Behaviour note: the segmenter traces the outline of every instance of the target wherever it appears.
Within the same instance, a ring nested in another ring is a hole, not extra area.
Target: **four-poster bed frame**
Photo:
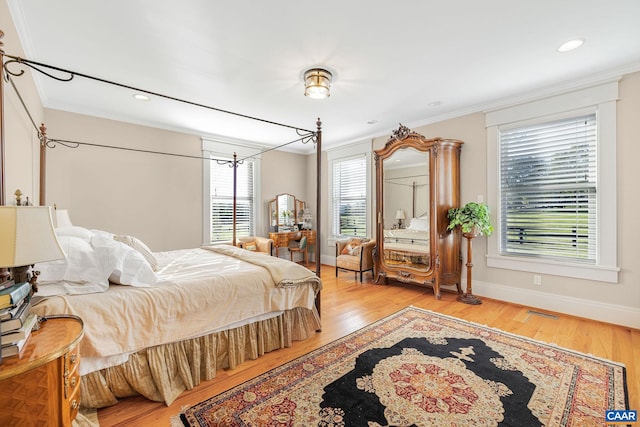
[[[321,120],[318,118],[315,131],[305,129],[264,119],[230,111],[140,88],[43,63],[11,55],[5,54],[2,40],[4,33],[0,29],[0,61],[2,65],[2,78],[0,78],[0,205],[6,205],[5,152],[5,139],[4,84],[7,80],[17,90],[10,76],[18,77],[24,75],[24,69],[14,73],[7,68],[7,64],[17,64],[28,67],[50,78],[63,82],[67,82],[79,77],[132,90],[154,96],[206,109],[294,130],[298,134],[299,138],[262,152],[270,151],[300,141],[305,144],[312,140],[315,144],[316,150],[317,179],[316,192],[316,233],[321,236],[321,192],[322,138]],[[68,147],[64,140],[49,139],[46,134],[46,128],[44,124],[36,126],[21,97],[21,101],[31,120],[40,140],[39,197],[39,205],[46,206],[46,149],[53,147],[56,142]],[[234,160],[228,163],[234,168],[234,175],[233,242],[234,246],[236,241],[236,202],[235,171],[237,167],[244,159],[238,160],[234,153]],[[316,275],[320,275],[320,262],[321,244],[319,240],[316,244]],[[50,72],[64,73],[67,77],[57,77]],[[72,142],[76,147],[85,143]],[[43,71],[44,68],[52,72]],[[173,155],[168,153],[156,153],[164,154]]]
[[[158,154],[173,155],[173,154],[108,146],[49,138],[46,131],[46,127],[42,123],[38,128],[29,113],[28,109],[13,82],[11,76],[18,77],[24,74],[24,67],[28,67],[48,77],[61,81],[69,81],[76,77],[86,78],[103,83],[117,86],[191,105],[202,108],[233,115],[295,130],[298,136],[295,140],[264,151],[274,150],[299,141],[306,143],[311,141],[315,143],[317,168],[316,205],[316,230],[319,235],[321,231],[321,192],[322,134],[320,118],[316,123],[316,130],[312,131],[228,111],[141,89],[53,66],[6,54],[3,49],[2,38],[4,34],[0,30],[0,59],[2,63],[2,78],[0,78],[0,205],[6,205],[5,152],[5,138],[4,83],[8,82],[14,88],[38,135],[40,148],[40,156],[39,205],[46,205],[46,150],[60,144],[66,147],[84,145],[123,149]],[[267,334],[271,334],[275,327],[283,336],[275,347],[270,342],[258,343],[259,349],[252,349],[249,357],[259,354],[265,348],[274,349],[286,346],[288,341],[297,336],[302,336],[312,326],[311,330],[320,331],[319,321],[309,321],[307,317],[311,313],[302,314],[295,308],[284,312],[284,320],[277,320],[281,318],[271,318],[264,320],[266,328],[272,328]],[[90,407],[99,407],[113,404],[113,398],[108,390],[109,397],[105,397],[102,393],[102,387],[106,377],[110,383],[119,371],[107,371],[102,370],[89,373],[86,379],[83,375],[82,387],[84,396],[85,387],[91,387],[91,393],[87,393]],[[246,159],[240,159],[234,154],[232,161],[227,161],[234,170],[234,176],[233,233],[233,243],[235,247],[236,233],[236,175],[236,168]],[[231,339],[234,329],[223,330],[219,332],[209,333],[201,338],[217,340],[226,340],[227,338],[220,338],[218,333],[229,333],[228,340],[217,345],[232,346]],[[316,259],[315,276],[319,283],[321,246],[318,238],[316,245]],[[244,357],[244,352],[236,357],[234,349],[234,360],[221,361],[232,367]],[[320,290],[315,293],[315,307],[320,315]],[[64,73],[67,77],[61,78],[44,71],[44,69],[51,70],[57,73]],[[174,343],[157,346],[162,351],[175,351],[164,348],[176,344]],[[6,67],[11,64],[21,67],[20,71],[10,70]],[[161,386],[171,388],[167,393],[173,393],[175,389],[173,384]],[[147,350],[151,352],[151,348],[141,350],[142,357],[146,358]],[[273,326],[275,321],[285,323],[279,327]],[[203,157],[176,155],[180,157],[190,157],[202,159]],[[245,325],[248,327],[260,328],[264,326]],[[213,376],[218,362],[214,362]],[[162,387],[161,392],[163,397],[166,390]],[[201,378],[197,377],[192,381],[199,382]],[[204,379],[210,379],[206,376],[212,374],[208,371]],[[148,396],[137,389],[138,393]],[[166,402],[170,403],[168,398],[164,398]],[[124,387],[119,384],[116,388]],[[201,345],[191,343],[187,345]],[[232,359],[230,352],[228,358]],[[136,363],[137,358],[131,362]],[[148,353],[150,359],[152,353]],[[118,369],[119,365],[113,368]],[[134,369],[130,367],[125,369]]]

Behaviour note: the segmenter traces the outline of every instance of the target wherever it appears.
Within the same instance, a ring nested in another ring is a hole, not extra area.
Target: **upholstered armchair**
[[[356,280],[359,272],[360,274],[360,282],[362,282],[363,272],[370,271],[373,273],[374,266],[373,257],[373,251],[376,242],[368,239],[350,238],[352,239],[336,241],[336,276],[337,278],[339,269],[345,270],[354,271]]]
[[[250,236],[248,237],[241,237],[237,238],[236,246],[245,249],[272,255],[272,250],[274,243],[272,239],[267,238],[259,236]]]

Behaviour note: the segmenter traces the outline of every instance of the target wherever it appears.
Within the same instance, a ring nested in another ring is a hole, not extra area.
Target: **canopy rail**
[[[46,184],[44,180],[46,168],[46,148],[55,148],[57,144],[69,148],[77,148],[82,145],[181,157],[204,159],[200,156],[193,156],[149,150],[145,150],[52,138],[48,138],[44,124],[38,127],[35,122],[11,77],[19,77],[25,74],[25,69],[14,70],[10,68],[24,66],[45,76],[61,82],[71,82],[76,76],[185,104],[285,128],[293,129],[299,137],[293,140],[240,159],[234,153],[233,160],[221,159],[206,159],[229,163],[230,167],[234,167],[234,194],[233,241],[235,245],[236,232],[235,215],[236,200],[235,187],[237,166],[249,158],[299,142],[305,144],[312,142],[316,148],[317,166],[317,175],[316,228],[319,236],[321,232],[321,211],[320,207],[321,195],[321,122],[319,118],[316,123],[318,129],[314,131],[265,119],[231,111],[126,84],[36,61],[12,55],[5,54],[2,39],[5,33],[0,30],[0,60],[3,72],[0,81],[0,205],[5,205],[5,171],[4,82],[9,82],[16,92],[37,133],[40,143],[40,204],[45,205],[45,192]],[[316,248],[316,274],[320,277],[320,246],[319,239]],[[319,310],[319,297],[316,302]],[[5,61],[5,57],[10,59]]]
[[[123,88],[147,94],[190,105],[215,111],[269,124],[277,126],[284,127],[308,133],[315,133],[313,131],[290,125],[284,124],[269,120],[235,112],[180,98],[121,83],[79,72],[11,55],[3,54],[6,57],[11,59],[4,62],[3,66],[6,72],[17,77],[24,75],[24,70],[12,71],[7,67],[12,64],[17,64],[26,66],[50,78],[63,82],[71,82],[76,76]],[[67,74],[67,77],[58,77],[41,69],[40,67]]]

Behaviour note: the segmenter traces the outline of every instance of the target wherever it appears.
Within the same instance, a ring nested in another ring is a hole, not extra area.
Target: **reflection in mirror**
[[[300,227],[303,221],[302,214],[305,207],[305,202],[297,199],[291,194],[284,193],[276,196],[277,197],[269,202],[269,215],[270,231],[286,231],[293,230],[296,226]]]
[[[289,194],[282,194],[277,196],[278,214],[279,221],[278,225],[281,226],[291,227],[295,221],[295,197]]]
[[[381,243],[383,261],[386,265],[408,267],[427,271],[430,267],[430,230],[429,209],[430,203],[429,172],[429,152],[421,151],[410,147],[399,149],[383,161],[382,165],[384,173],[383,192],[383,215],[384,239]]]

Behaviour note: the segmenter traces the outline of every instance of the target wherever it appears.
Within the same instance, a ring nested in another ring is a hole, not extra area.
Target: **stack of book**
[[[37,320],[37,316],[31,312],[31,300],[30,302],[31,286],[28,282],[15,284],[13,280],[9,280],[0,284],[0,329],[1,357],[6,357],[18,354],[24,347]]]

